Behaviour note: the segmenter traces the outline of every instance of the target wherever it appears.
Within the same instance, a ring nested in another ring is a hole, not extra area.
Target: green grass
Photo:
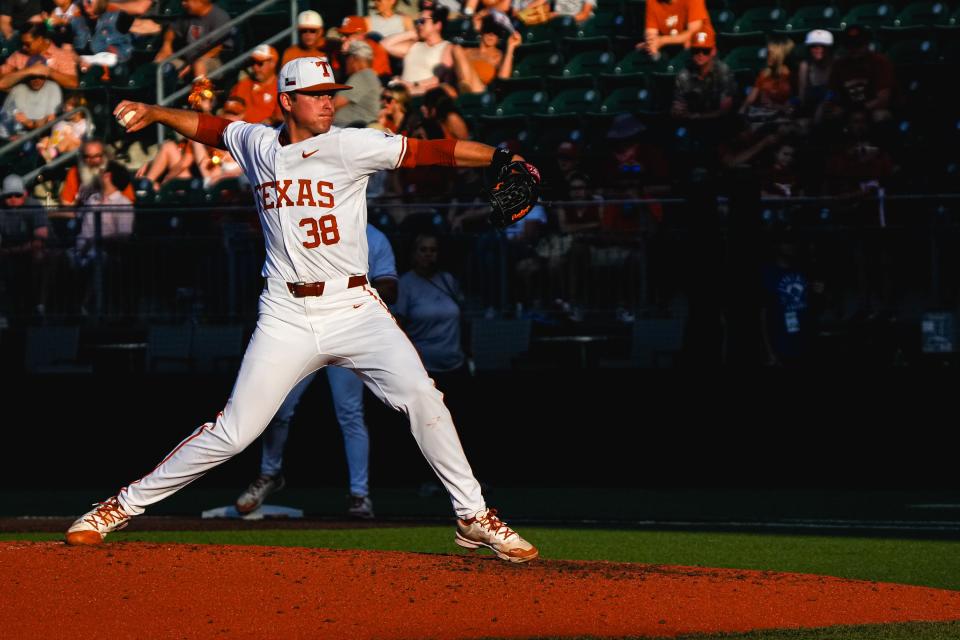
[[[808,573],[960,590],[960,542],[815,536],[609,530],[585,530],[524,527],[522,533],[540,547],[543,558],[551,559],[593,560],[752,569]],[[140,532],[114,534],[107,540],[162,542],[295,546],[349,549],[394,550],[433,553],[455,553],[460,549],[452,543],[452,527],[434,527],[359,529]],[[59,540],[62,534],[0,534],[0,539]]]

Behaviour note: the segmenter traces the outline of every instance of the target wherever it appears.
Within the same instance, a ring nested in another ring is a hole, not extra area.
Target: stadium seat
[[[583,24],[576,27],[575,32],[572,37],[588,38],[601,36],[612,37],[621,33],[625,26],[625,17],[622,12],[602,10],[597,12],[594,17],[588,20]]]
[[[896,17],[896,12],[892,3],[866,3],[854,5],[842,19],[838,25],[841,30],[851,25],[858,25],[874,29],[886,26],[892,26]]]
[[[768,33],[778,29],[782,29],[787,19],[787,14],[783,8],[772,6],[763,6],[748,9],[737,19],[733,26],[732,33],[757,32],[763,32]]]
[[[564,77],[569,77],[583,75],[597,76],[602,73],[608,73],[612,71],[616,62],[615,58],[612,53],[606,52],[588,51],[576,55],[565,65],[561,71],[560,75]]]
[[[28,327],[25,354],[25,369],[32,373],[92,373],[92,366],[77,363],[79,349],[79,339],[80,331],[79,327],[57,326]]]
[[[596,90],[575,88],[562,91],[551,101],[546,110],[546,115],[550,116],[561,115],[578,115],[597,110],[601,103],[601,94]]]
[[[231,177],[222,179],[206,188],[204,198],[207,203],[214,204],[244,204],[249,201],[249,189],[241,179],[237,177]]]
[[[604,99],[599,112],[605,114],[636,113],[654,110],[653,94],[646,86],[637,86],[635,87],[622,87],[614,90]]]
[[[114,88],[122,90],[137,91],[148,88],[152,91],[156,91],[156,75],[157,65],[154,63],[148,63],[137,67],[125,79],[114,82]]]
[[[511,76],[512,78],[545,77],[549,75],[558,75],[562,72],[563,66],[563,58],[558,52],[543,52],[541,53],[536,53],[526,56],[514,65]]]
[[[755,73],[758,72],[766,66],[766,62],[767,52],[766,47],[738,47],[724,56],[724,61],[732,70],[749,69]]]
[[[613,65],[613,74],[631,74],[664,71],[668,62],[661,57],[654,59],[647,52],[639,50],[633,50]]]
[[[90,67],[87,71],[79,74],[78,83],[78,90],[83,91],[103,90],[106,87],[110,86],[111,77],[109,72],[103,67],[95,65]]]
[[[900,66],[933,64],[939,61],[939,50],[935,41],[928,39],[912,39],[896,42],[888,49],[887,54],[893,64]]]
[[[906,5],[893,21],[893,27],[923,27],[948,24],[951,16],[948,5],[942,2],[926,2],[916,2]]]
[[[682,51],[669,60],[664,69],[664,72],[676,74],[686,67],[691,60],[691,55],[689,49]]]
[[[728,32],[732,31],[736,20],[736,16],[734,12],[725,8],[723,9],[709,9],[709,12],[711,24],[717,33]]]
[[[442,31],[442,37],[447,40],[457,44],[462,44],[465,42],[475,42],[479,39],[478,35],[473,29],[471,18],[461,18],[459,19],[452,19],[445,22]]]
[[[461,115],[467,118],[474,118],[483,115],[491,115],[495,113],[496,107],[496,103],[495,96],[490,92],[483,93],[462,93],[457,99],[456,103]]]
[[[782,30],[790,32],[796,31],[805,32],[815,29],[823,29],[834,30],[838,29],[843,15],[835,5],[807,5],[799,8],[787,21]]]
[[[201,181],[196,178],[177,178],[169,181],[161,185],[157,197],[157,202],[163,204],[193,204],[202,203],[205,198],[205,191],[203,190]]]

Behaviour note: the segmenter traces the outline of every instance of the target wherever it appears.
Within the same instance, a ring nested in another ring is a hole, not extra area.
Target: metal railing
[[[90,111],[85,107],[79,107],[68,112],[62,114],[52,121],[37,128],[0,147],[0,159],[9,152],[20,147],[25,143],[41,136],[52,129],[56,124],[78,113],[82,113],[86,116],[88,124],[88,128],[86,137],[90,137],[94,127],[92,115]]]
[[[231,32],[236,26],[282,0],[264,0],[199,40],[173,53],[163,61],[159,62],[156,70],[157,104],[161,106],[169,106],[192,90],[189,85],[180,89],[169,96],[164,96],[164,70],[167,61],[180,58],[194,52],[212,47],[217,41]],[[296,44],[296,21],[298,4],[297,0],[290,0],[291,26],[266,41],[267,44],[272,44],[289,35],[291,39],[291,44]],[[245,63],[254,46],[212,72],[207,76],[214,79]],[[158,125],[158,146],[162,146],[164,139],[164,125]]]

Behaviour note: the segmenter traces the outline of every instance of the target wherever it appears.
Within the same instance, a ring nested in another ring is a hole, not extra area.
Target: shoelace
[[[497,516],[497,510],[493,508],[489,508],[485,516],[481,518],[476,518],[479,524],[493,533],[502,536],[503,540],[507,540],[512,535],[519,537],[518,534],[509,527]],[[501,534],[501,529],[503,530]]]
[[[112,499],[105,502],[93,504],[98,507],[91,514],[83,519],[96,528],[104,527],[121,522],[129,518],[122,509],[116,499]]]

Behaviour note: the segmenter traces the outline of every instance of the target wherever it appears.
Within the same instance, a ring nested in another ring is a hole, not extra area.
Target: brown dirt
[[[556,636],[672,636],[689,633],[911,621],[960,620],[960,592],[805,575],[750,571],[592,562],[536,561],[527,565],[510,565],[487,555],[467,556],[271,547],[118,543],[92,548],[72,548],[58,542],[0,542],[0,620],[4,638],[66,637],[90,632],[115,638],[350,638],[454,638]]]

